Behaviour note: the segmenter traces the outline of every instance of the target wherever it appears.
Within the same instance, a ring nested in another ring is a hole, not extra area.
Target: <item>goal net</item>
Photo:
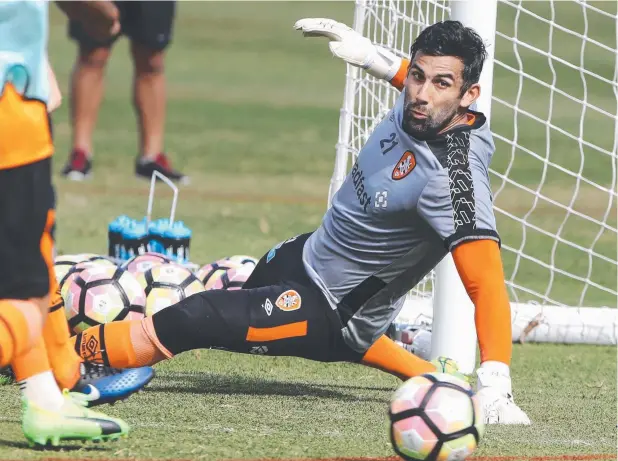
[[[615,344],[618,333],[617,311],[617,229],[616,216],[617,194],[618,100],[617,3],[579,0],[530,2],[498,0],[495,45],[493,64],[493,88],[491,98],[491,127],[497,148],[490,169],[496,219],[501,237],[505,276],[512,304],[513,340]],[[345,95],[340,120],[337,157],[328,201],[341,184],[354,159],[373,130],[393,105],[399,93],[388,84],[348,65]],[[408,57],[411,43],[425,26],[452,17],[449,2],[441,0],[357,0],[353,27],[374,42],[401,56]],[[408,323],[431,322],[434,279],[433,272],[411,293],[399,321]]]

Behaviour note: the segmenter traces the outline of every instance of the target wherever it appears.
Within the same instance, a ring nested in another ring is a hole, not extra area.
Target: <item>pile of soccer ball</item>
[[[240,289],[251,273],[257,263],[256,259],[249,256],[239,255],[225,258],[204,266],[194,272],[160,254],[150,253],[139,255],[118,266],[106,257],[86,253],[74,255],[66,255],[56,258],[54,268],[61,295],[64,301],[66,314],[72,333],[76,334],[90,327],[118,320],[133,320],[149,316],[176,303],[193,294],[212,289]]]

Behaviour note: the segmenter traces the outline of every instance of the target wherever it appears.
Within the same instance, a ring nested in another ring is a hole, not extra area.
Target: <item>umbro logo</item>
[[[269,317],[270,316],[271,316],[273,309],[273,305],[269,298],[266,298],[265,302],[262,306]]]
[[[93,355],[97,352],[97,350],[99,343],[95,336],[90,336],[85,344],[85,347],[86,351]]]

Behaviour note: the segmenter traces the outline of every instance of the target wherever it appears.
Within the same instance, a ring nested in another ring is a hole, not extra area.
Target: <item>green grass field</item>
[[[317,227],[325,210],[344,84],[344,65],[330,56],[325,41],[303,39],[291,28],[296,19],[312,16],[331,17],[351,24],[354,3],[312,2],[186,2],[180,3],[174,41],[167,60],[169,98],[166,146],[178,168],[191,174],[192,184],[181,189],[178,215],[193,229],[192,260],[202,264],[230,254],[261,255],[279,241]],[[13,386],[0,387],[0,459],[77,458],[220,459],[385,457],[392,455],[386,428],[387,401],[399,381],[381,372],[356,365],[322,364],[296,359],[232,355],[221,351],[190,352],[157,366],[158,375],[147,391],[104,411],[127,419],[134,428],[129,440],[107,445],[66,444],[61,450],[30,451],[19,429],[18,390]],[[535,423],[529,427],[490,427],[477,454],[487,461],[505,457],[596,461],[616,451],[616,350],[610,347],[524,344],[515,346],[513,364],[515,397]],[[107,91],[95,134],[94,176],[86,183],[72,183],[55,176],[58,195],[58,253],[107,252],[107,223],[120,213],[140,217],[145,211],[149,184],[132,176],[138,140],[131,100],[131,69],[126,39],[117,44],[107,74]],[[492,167],[515,180],[535,190],[542,175],[542,163],[499,141]],[[49,54],[66,92],[76,49],[65,37],[65,21],[53,6]],[[582,173],[607,188],[615,188],[611,173],[617,159],[587,151]],[[576,143],[553,134],[550,161],[579,172],[581,156]],[[583,183],[572,208],[602,220],[608,197]],[[550,168],[542,193],[568,205],[578,182]],[[57,151],[54,169],[58,172],[70,149],[68,99],[54,118]],[[522,218],[533,204],[532,195],[507,184],[496,204]],[[518,143],[545,156],[545,132],[521,114],[518,119]],[[559,126],[576,133],[582,108],[557,95],[552,119]],[[519,107],[547,119],[548,90],[526,83]],[[585,136],[611,151],[613,127],[589,111],[585,117]],[[543,293],[549,282],[549,270],[523,262],[513,280]],[[556,250],[556,265],[579,275],[588,274],[587,254],[560,246]],[[527,220],[555,233],[566,214],[541,201]],[[565,303],[579,303],[583,285],[558,275],[548,296]],[[562,234],[588,248],[596,236],[597,228],[571,216]],[[524,252],[550,263],[553,239],[528,230]],[[517,99],[517,78],[496,68],[495,94],[512,105]],[[508,108],[494,103],[492,127],[511,140],[514,135],[513,112]],[[616,265],[595,261],[589,279],[616,291]],[[588,100],[615,114],[615,95],[590,82],[586,90]],[[522,225],[499,217],[499,229],[506,244],[519,249],[523,240]],[[612,79],[614,63],[603,50],[588,48],[591,69]],[[547,28],[531,25],[521,18],[519,34],[530,43],[547,48]],[[522,52],[523,69],[551,83],[547,61]],[[585,94],[579,75],[563,69],[556,84],[578,98]],[[557,34],[553,53],[579,63],[579,45]],[[599,40],[615,37],[615,23],[591,16],[590,35]],[[616,261],[616,234],[606,230],[594,250]],[[582,304],[616,306],[616,297],[591,287]],[[578,28],[581,12],[557,2],[557,17],[566,26]],[[502,5],[499,14],[499,29],[512,36],[514,12]],[[518,67],[510,44],[498,39],[496,54],[507,64]],[[163,217],[170,204],[170,194],[162,193],[155,210]],[[513,272],[515,257],[504,251],[507,276]],[[532,5],[541,14],[549,14],[547,4]],[[600,6],[615,13],[617,5],[609,1]],[[615,211],[606,223],[616,229]],[[501,185],[499,176],[491,178],[495,190]]]

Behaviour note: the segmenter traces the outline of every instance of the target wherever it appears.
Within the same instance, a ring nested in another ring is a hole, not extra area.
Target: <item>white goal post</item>
[[[478,109],[486,114],[497,146],[490,170],[495,212],[501,237],[506,281],[512,302],[513,341],[616,344],[618,335],[616,235],[618,116],[618,16],[616,3],[579,0],[528,2],[512,0],[413,0],[356,0],[353,29],[400,56],[408,57],[411,43],[424,27],[444,19],[456,19],[478,31],[488,47],[489,57],[484,66]],[[457,274],[450,255],[410,295],[397,322],[432,325],[432,356],[445,355],[457,360],[465,373],[473,371],[476,355],[476,338],[473,320],[473,308]],[[348,64],[343,105],[341,109],[335,167],[329,192],[329,203],[368,136],[392,106],[399,92],[387,84]]]

